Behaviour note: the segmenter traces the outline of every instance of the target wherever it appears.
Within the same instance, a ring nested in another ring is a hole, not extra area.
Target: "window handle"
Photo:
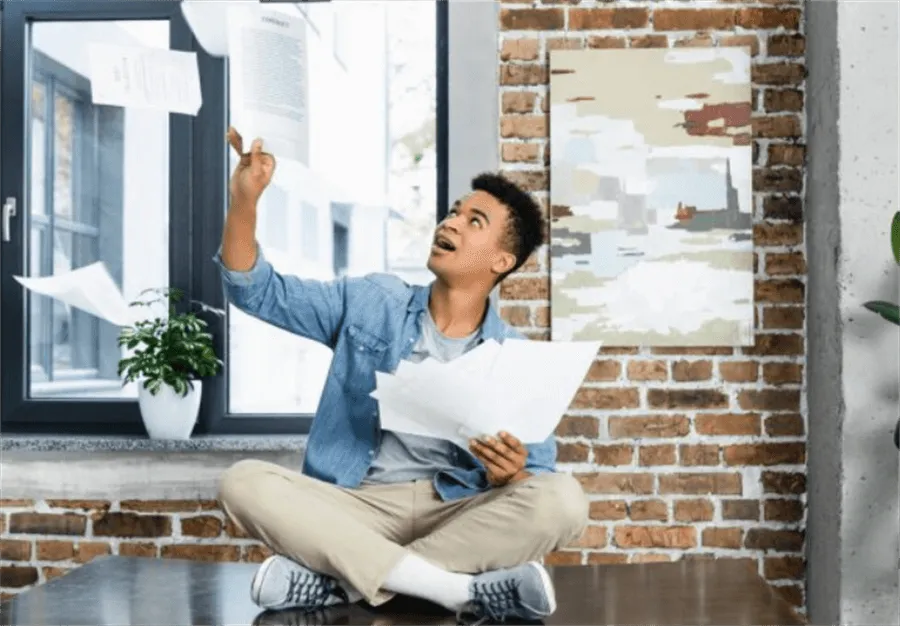
[[[17,206],[15,197],[7,197],[3,205],[2,214],[2,233],[4,242],[9,242],[11,239],[11,227],[10,223],[11,219],[17,215]]]

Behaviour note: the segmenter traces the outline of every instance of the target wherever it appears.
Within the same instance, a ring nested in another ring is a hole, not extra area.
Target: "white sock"
[[[414,554],[408,552],[389,573],[383,585],[385,589],[396,593],[428,600],[456,612],[470,599],[469,584],[473,577],[471,575],[449,572],[434,565]]]

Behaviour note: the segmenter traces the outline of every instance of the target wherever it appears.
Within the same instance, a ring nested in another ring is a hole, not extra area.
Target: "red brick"
[[[15,561],[25,561],[30,560],[32,551],[31,541],[25,540],[4,539],[0,539],[0,560]]]
[[[787,30],[798,30],[802,15],[800,9],[758,8],[744,8],[737,11],[736,24],[741,27],[751,29],[772,29],[783,28]]]
[[[711,30],[729,30],[733,28],[735,23],[735,11],[728,9],[656,9],[653,14],[654,29],[658,31],[688,31]]]
[[[763,199],[764,218],[771,220],[786,220],[799,224],[803,219],[803,203],[802,198],[795,196],[768,196]],[[797,245],[792,243],[787,244],[775,243],[770,243],[757,238],[770,233],[761,233],[758,229],[754,235],[756,245],[760,246],[765,245]],[[792,233],[791,238],[798,238],[802,240],[802,226],[800,231]],[[772,224],[767,224],[763,227],[768,230]]]
[[[641,417],[609,417],[608,424],[610,438],[668,438],[684,436],[690,432],[690,421],[685,415],[652,415]]]
[[[724,520],[733,520],[756,521],[760,518],[760,504],[759,500],[722,500],[722,516]]]
[[[625,444],[616,444],[612,445],[602,445],[594,446],[593,453],[594,463],[598,465],[611,466],[629,465],[633,462],[634,452],[633,446]]]
[[[562,29],[565,22],[565,15],[562,8],[553,8],[549,9],[500,9],[500,25],[503,30],[534,30],[541,31]]]
[[[547,278],[535,278],[509,277],[501,283],[501,291],[500,296],[502,300],[546,300],[549,296],[549,284]]]
[[[802,503],[798,500],[792,499],[766,499],[763,504],[763,519],[767,521],[788,522],[798,522],[802,520],[804,511]]]
[[[753,83],[759,85],[771,85],[775,86],[794,85],[799,85],[804,81],[806,74],[805,68],[802,64],[792,63],[768,63],[766,64],[755,64],[751,66],[751,78]]]
[[[665,501],[656,499],[658,500],[640,500],[632,502],[629,506],[629,516],[632,521],[664,521],[668,520],[668,507]]]
[[[796,472],[786,472],[764,471],[761,476],[761,480],[763,487],[765,493],[788,495],[798,495],[806,492],[806,478],[804,474]]]
[[[580,551],[555,551],[544,556],[544,564],[551,567],[556,566],[572,566],[581,565],[582,561],[582,555]]]
[[[803,374],[803,365],[796,363],[766,363],[763,367],[763,376],[765,383],[773,385],[794,384],[798,384],[802,382]]]
[[[37,548],[37,560],[42,561],[59,561],[72,559],[75,554],[75,548],[73,543],[68,541],[38,541],[36,546]]]
[[[607,528],[604,526],[591,524],[586,527],[579,538],[567,547],[579,548],[596,549],[606,547],[608,542],[607,535]]]
[[[181,532],[183,536],[202,537],[216,537],[221,534],[223,527],[222,521],[216,517],[212,516],[197,516],[193,517],[181,517]]]
[[[805,444],[801,442],[792,443],[759,443],[725,446],[723,450],[723,459],[726,465],[760,465],[764,466],[773,465],[781,465],[802,464],[806,461]]]
[[[501,66],[500,71],[500,84],[508,86],[540,85],[544,85],[548,83],[548,70],[546,66],[541,64],[506,64]]]
[[[273,551],[269,548],[260,544],[255,545],[249,545],[243,546],[241,557],[241,562],[260,563],[269,557],[273,555]]]
[[[171,535],[172,530],[170,517],[162,515],[140,515],[132,513],[109,513],[94,521],[93,531],[95,536],[126,537],[159,537]]]
[[[606,565],[625,564],[628,560],[628,555],[621,553],[611,553],[593,552],[587,554],[587,563],[590,565]]]
[[[770,411],[783,411],[798,412],[800,407],[800,390],[762,389],[763,390],[746,390],[739,393],[738,402],[741,408],[747,410]]]
[[[589,8],[585,9],[571,8],[569,11],[568,30],[600,30],[642,28],[649,24],[649,11],[644,8]]]
[[[766,273],[770,275],[802,275],[806,273],[807,269],[806,262],[803,253],[799,252],[778,253],[770,252],[765,254],[765,263]],[[803,288],[801,284],[800,288],[801,294]]]
[[[212,501],[193,499],[184,499],[182,500],[123,500],[120,504],[120,509],[123,511],[146,512],[151,513],[166,513],[193,512],[218,508],[218,504]]]
[[[502,116],[500,122],[500,133],[502,138],[515,138],[524,139],[545,138],[548,132],[547,117],[543,115],[531,115],[517,114]]]
[[[629,362],[627,368],[627,375],[630,380],[635,381],[665,381],[668,377],[668,366],[666,362],[657,360],[653,361],[648,361],[638,360]]]
[[[558,463],[580,463],[587,462],[589,449],[587,445],[580,443],[560,443],[557,447],[558,451],[557,456]]]
[[[641,446],[639,452],[639,464],[642,466],[649,466],[672,465],[676,464],[676,449],[674,445],[670,444],[665,445]]]
[[[637,564],[644,563],[652,563],[669,562],[672,560],[670,556],[666,554],[656,553],[632,553],[628,562]]]
[[[659,494],[683,494],[702,495],[709,494],[732,495],[742,495],[742,476],[738,473],[701,472],[703,473],[681,473],[659,476]]]
[[[609,410],[638,408],[640,404],[640,397],[637,388],[590,388],[582,387],[576,393],[571,405],[572,409],[594,409]]]
[[[802,532],[793,530],[779,530],[764,528],[755,528],[747,531],[744,544],[746,548],[754,550],[770,550],[780,552],[798,552],[802,550],[803,546],[804,536]]]
[[[157,546],[151,543],[137,543],[123,542],[119,544],[118,550],[118,554],[122,556],[137,557],[156,557],[158,554],[158,550]]]
[[[805,432],[805,428],[802,416],[799,414],[781,414],[769,416],[765,421],[765,432],[770,437],[796,437],[803,436]]]
[[[758,363],[751,361],[739,361],[735,362],[723,361],[718,366],[720,378],[725,382],[739,383],[744,382],[755,382],[758,377]]]
[[[111,547],[108,543],[102,542],[87,542],[83,541],[76,544],[75,549],[75,562],[82,564],[87,563],[100,556],[111,554]]]
[[[10,513],[9,518],[9,532],[13,534],[20,533],[43,535],[84,535],[86,528],[86,519],[85,515],[67,514],[20,513]]]
[[[623,500],[601,500],[590,502],[589,517],[594,520],[618,520],[625,519],[628,514],[627,503]]]
[[[759,53],[759,38],[755,35],[732,35],[722,37],[719,42],[719,45],[723,47],[749,47],[751,52],[751,56],[756,57]]]
[[[8,588],[13,588],[26,587],[34,584],[38,582],[38,572],[36,568],[32,567],[8,566],[3,565],[0,569],[0,586]]]
[[[786,166],[802,167],[805,163],[805,146],[790,144],[770,144],[768,148],[767,161],[769,166],[777,166],[781,165]]]
[[[679,452],[680,464],[683,466],[713,466],[719,464],[719,446],[711,444],[698,444],[686,445],[684,444],[680,446]]]
[[[205,562],[216,562],[239,561],[240,557],[240,547],[233,545],[199,545],[179,544],[177,545],[168,545],[162,546],[161,553],[162,558],[184,559]]]
[[[804,36],[800,34],[779,34],[771,34],[768,39],[767,52],[770,57],[782,56],[787,57],[802,57],[805,55],[806,47],[805,45],[806,41]]]
[[[564,416],[557,428],[556,434],[560,437],[578,437],[595,438],[599,437],[599,421],[593,417],[586,417]]]
[[[586,43],[588,48],[593,49],[618,49],[625,48],[627,44],[627,40],[621,37],[605,36],[595,36],[593,35],[588,37]]]
[[[686,500],[677,500],[674,505],[674,520],[680,522],[691,522],[712,521],[714,513],[714,507],[712,501],[705,499],[688,499]]]
[[[742,349],[746,356],[798,356],[803,354],[804,348],[803,336],[800,334],[776,333],[767,333],[755,335],[755,346]]]
[[[695,547],[697,543],[697,528],[690,526],[640,526],[634,525],[628,526],[624,525],[614,528],[614,541],[616,546],[623,548],[664,548],[685,549]]]
[[[743,530],[740,528],[705,528],[702,534],[702,546],[707,547],[733,549],[740,549],[743,538]]]
[[[759,280],[755,281],[755,299],[757,303],[773,303],[778,304],[801,303],[805,302],[805,286],[803,282],[797,279],[776,279],[772,280]]]
[[[769,113],[786,112],[799,112],[803,111],[804,101],[804,96],[803,92],[795,89],[766,89],[764,97],[764,105],[765,111]],[[784,137],[797,137],[801,135],[792,133],[791,135],[776,135]],[[770,160],[768,164],[773,165],[777,164]],[[801,165],[794,163],[785,163],[790,164]]]
[[[763,312],[763,328],[770,330],[798,330],[803,328],[804,320],[805,316],[803,307],[780,306],[778,307],[764,307]]]
[[[504,92],[501,97],[501,109],[504,114],[520,114],[533,112],[537,98],[537,94],[530,92],[515,91],[513,92]]]
[[[665,35],[637,35],[635,36],[629,37],[629,44],[630,48],[644,49],[649,48],[668,48],[668,37]]]
[[[621,364],[617,361],[609,359],[594,361],[591,365],[586,376],[585,380],[591,382],[610,382],[618,379],[621,373]]]
[[[707,381],[712,377],[712,362],[708,360],[690,361],[683,360],[672,363],[672,376],[673,380],[678,382]]]
[[[608,494],[649,494],[653,492],[654,478],[651,474],[637,473],[611,472],[609,473],[597,473],[575,474],[585,491],[589,493]]]
[[[805,574],[805,562],[802,556],[787,556],[767,557],[764,560],[764,575],[766,579],[771,580],[789,579],[802,580]]]
[[[501,48],[500,55],[500,60],[504,62],[511,61],[537,61],[540,43],[537,39],[529,38],[504,38]],[[527,94],[532,96],[535,94]]]
[[[757,435],[761,434],[761,420],[758,414],[749,413],[745,414],[700,414],[695,417],[695,428],[699,434],[711,436],[724,436]]]
[[[651,408],[671,409],[706,409],[727,408],[729,404],[728,396],[723,392],[712,389],[650,389],[647,394],[648,404]]]

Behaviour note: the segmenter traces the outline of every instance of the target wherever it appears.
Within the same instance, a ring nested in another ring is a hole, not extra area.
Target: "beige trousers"
[[[518,565],[538,558],[579,538],[587,522],[589,505],[580,484],[568,474],[542,474],[468,498],[443,502],[427,480],[398,484],[342,488],[260,460],[242,460],[224,471],[219,482],[219,500],[227,515],[248,534],[267,545],[272,550],[353,587],[374,607],[387,601],[394,595],[381,587],[389,572],[407,553],[413,553],[451,572],[475,573]]]

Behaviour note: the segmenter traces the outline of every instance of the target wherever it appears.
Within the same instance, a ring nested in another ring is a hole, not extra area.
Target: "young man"
[[[577,480],[555,471],[556,446],[553,437],[538,445],[524,445],[506,432],[463,449],[442,440],[380,430],[377,403],[371,396],[377,371],[393,372],[401,360],[454,359],[486,340],[520,337],[490,306],[489,293],[501,279],[522,265],[541,242],[543,220],[534,199],[501,176],[486,174],[473,179],[473,191],[459,201],[437,227],[427,265],[437,278],[427,287],[409,285],[384,273],[324,282],[279,274],[264,258],[255,240],[256,204],[275,171],[274,157],[264,153],[258,139],[246,155],[239,135],[231,128],[228,139],[241,158],[230,182],[231,200],[218,261],[231,303],[256,318],[331,347],[334,357],[310,434],[302,473],[256,460],[242,460],[222,473],[218,500],[235,523],[276,553],[261,565],[251,585],[251,596],[260,607],[316,609],[362,599],[377,607],[397,593],[422,598],[477,618],[537,620],[555,611],[554,591],[548,573],[535,559],[578,538],[587,520],[588,502]]]

